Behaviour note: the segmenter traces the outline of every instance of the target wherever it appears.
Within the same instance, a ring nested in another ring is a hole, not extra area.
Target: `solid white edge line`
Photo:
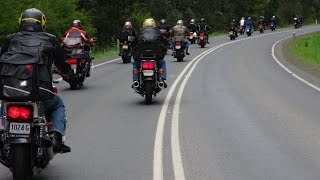
[[[106,64],[120,60],[122,59],[120,58],[116,58],[118,59],[114,59],[103,63],[99,63],[99,64],[93,66],[93,68],[95,68]],[[55,81],[60,81],[64,78],[58,78],[60,79],[56,79]]]
[[[275,47],[278,43],[282,41],[290,38],[292,36],[288,37],[287,37],[280,40],[275,43],[272,47],[272,56],[275,61],[276,62],[277,62],[280,67],[281,67],[290,74],[297,79],[305,84],[318,91],[320,91],[320,88],[317,86],[311,83],[299,76],[294,73],[281,63],[275,55]]]

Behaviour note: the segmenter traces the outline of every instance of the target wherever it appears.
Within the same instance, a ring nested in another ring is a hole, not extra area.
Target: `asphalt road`
[[[63,81],[59,85],[59,93],[63,98],[68,110],[67,144],[71,146],[73,152],[62,155],[57,155],[46,169],[33,177],[37,180],[88,180],[127,180],[186,180],[217,180],[298,179],[318,179],[320,175],[320,143],[320,112],[318,108],[320,104],[319,92],[311,88],[290,75],[277,64],[271,55],[271,49],[275,42],[292,34],[293,29],[285,29],[274,32],[267,31],[262,35],[255,32],[251,38],[240,36],[238,41],[230,41],[226,36],[211,39],[207,47],[202,49],[197,45],[192,45],[189,56],[182,62],[177,62],[169,55],[166,59],[168,70],[168,88],[159,93],[152,105],[145,105],[142,97],[134,92],[130,87],[132,82],[131,77],[132,65],[115,61],[96,67],[92,76],[85,82],[85,86],[78,90],[69,90],[69,85]],[[0,166],[0,177],[4,180],[11,180],[11,173],[7,168]],[[299,34],[319,30],[319,27],[305,27],[295,32]],[[207,56],[197,56],[202,53]]]

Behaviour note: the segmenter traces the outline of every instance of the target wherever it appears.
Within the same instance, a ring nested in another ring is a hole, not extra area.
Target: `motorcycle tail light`
[[[176,41],[175,46],[181,46],[181,42],[177,42]]]
[[[189,32],[189,35],[192,36],[193,36],[193,32]]]
[[[159,69],[158,72],[160,75],[164,73],[164,69]]]
[[[142,69],[146,69],[149,70],[147,69],[151,70],[155,68],[155,62],[151,61],[146,61],[142,62]]]
[[[69,64],[77,64],[77,59],[75,58],[69,58],[68,61]]]
[[[135,75],[139,74],[139,70],[137,69],[133,69],[133,74]]]
[[[27,120],[31,118],[32,111],[31,113],[31,108],[27,106],[9,106],[7,110],[8,119],[15,120]]]
[[[58,89],[57,86],[53,86],[53,91],[56,95],[58,93]]]
[[[204,37],[205,36],[204,33],[200,33],[200,37]]]

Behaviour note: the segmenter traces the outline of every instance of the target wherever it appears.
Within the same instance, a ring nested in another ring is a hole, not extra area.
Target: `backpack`
[[[158,59],[163,59],[163,48],[161,48],[162,43],[160,40],[161,33],[157,34],[157,32],[155,29],[151,28],[146,28],[143,33],[139,33],[138,38],[139,52],[139,56],[142,57],[155,57]]]
[[[54,94],[52,91],[52,83],[51,66],[52,62],[50,57],[52,53],[52,46],[48,40],[40,37],[35,37],[29,34],[27,36],[21,35],[23,36],[16,35],[11,39],[8,51],[3,54],[0,59],[0,99],[7,101],[18,101],[22,102],[29,101],[44,101],[53,98]]]

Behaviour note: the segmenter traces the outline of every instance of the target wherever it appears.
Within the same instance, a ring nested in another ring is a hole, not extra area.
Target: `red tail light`
[[[200,37],[204,37],[206,35],[204,33],[200,33]]]
[[[189,35],[192,36],[193,36],[193,32],[189,32]]]
[[[151,70],[155,68],[155,62],[151,61],[146,61],[142,62],[142,69],[146,69],[149,70],[147,69]]]
[[[56,95],[58,93],[58,89],[57,86],[53,86],[53,91]]]
[[[181,44],[182,43],[178,41],[176,42],[175,43],[176,46],[180,46]]]
[[[8,119],[15,120],[26,120],[31,118],[31,113],[32,115],[31,109],[30,107],[24,106],[9,106],[7,111]]]
[[[69,58],[68,61],[69,64],[77,64],[77,59],[75,58]]]

